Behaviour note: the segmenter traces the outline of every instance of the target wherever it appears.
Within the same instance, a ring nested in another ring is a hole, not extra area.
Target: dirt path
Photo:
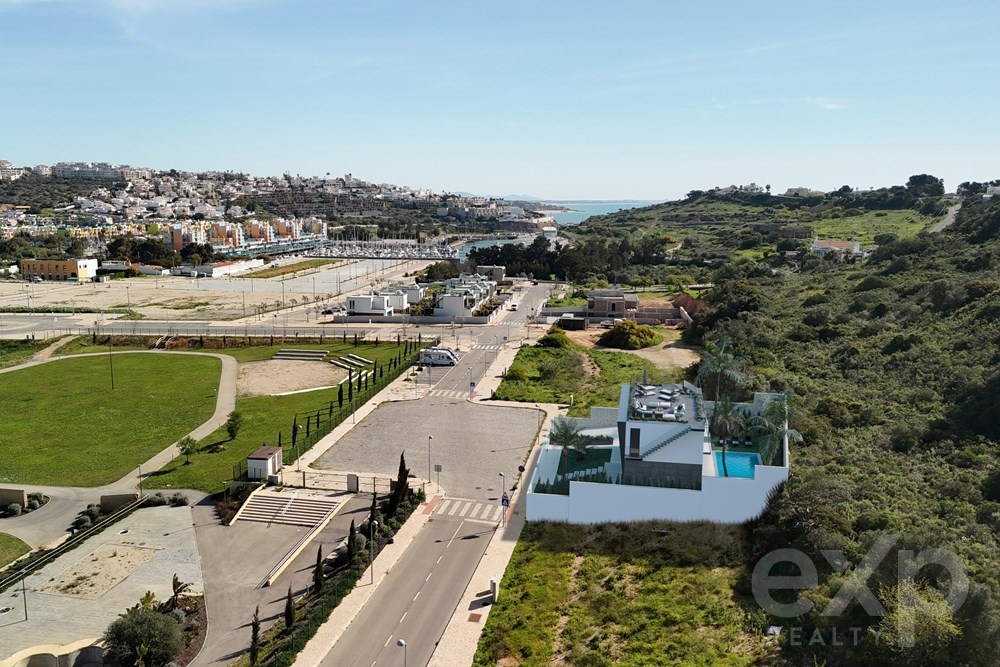
[[[55,351],[74,340],[75,336],[65,336],[55,341],[31,357],[30,361],[38,361],[48,359],[54,355]]]

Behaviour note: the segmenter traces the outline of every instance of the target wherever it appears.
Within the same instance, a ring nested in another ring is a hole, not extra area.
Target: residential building
[[[25,259],[20,262],[21,271],[25,278],[29,280],[37,277],[43,280],[81,282],[93,280],[97,273],[99,262],[95,259],[75,259],[63,260],[41,259]]]
[[[765,465],[758,452],[762,435],[740,436],[727,443],[726,464],[722,464],[723,453],[710,438],[707,417],[714,408],[693,385],[649,385],[639,382],[622,386],[618,408],[592,408],[590,418],[562,418],[572,423],[584,437],[602,439],[607,443],[592,448],[609,450],[609,462],[589,470],[566,472],[562,448],[546,442],[532,472],[527,496],[526,515],[528,519],[592,523],[651,520],[743,522],[760,515],[772,490],[788,479],[788,437],[783,437],[773,463]],[[753,402],[737,405],[750,415],[760,415],[778,395],[756,393]]]
[[[627,312],[634,312],[638,310],[639,304],[638,296],[634,293],[627,293],[622,290],[611,289],[589,291],[587,298],[587,317],[598,319],[608,319],[625,318]]]

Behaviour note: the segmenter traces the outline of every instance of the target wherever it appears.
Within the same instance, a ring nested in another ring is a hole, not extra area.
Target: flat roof
[[[271,458],[276,454],[280,454],[282,450],[280,447],[272,446],[262,446],[247,457],[248,460],[266,460]]]

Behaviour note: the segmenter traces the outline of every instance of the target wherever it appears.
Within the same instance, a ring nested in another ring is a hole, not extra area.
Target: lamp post
[[[130,285],[125,285],[127,301],[127,308],[130,308]]]
[[[404,667],[406,667],[407,661],[407,642],[401,638],[397,640],[397,646],[404,648]]]
[[[427,480],[430,481],[431,473],[431,442],[433,439],[433,435],[428,435],[428,475]]]
[[[506,494],[506,486],[505,473],[501,472],[500,471],[499,476],[501,478],[502,484],[501,507],[502,511],[501,513],[502,527],[505,527],[505,519],[506,509],[503,505],[503,499]]]
[[[373,519],[370,522],[370,537],[369,542],[371,558],[370,566],[371,574],[371,584],[374,585],[374,535],[378,526],[378,522]]]

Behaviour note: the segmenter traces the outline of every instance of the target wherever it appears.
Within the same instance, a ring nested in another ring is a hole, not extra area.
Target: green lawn
[[[5,368],[17,365],[26,361],[37,352],[45,348],[52,341],[0,340],[0,368]]]
[[[658,523],[591,526],[536,523],[526,525],[502,580],[500,596],[486,624],[473,665],[491,667],[497,664],[547,666],[559,655],[559,664],[598,666],[619,664],[636,665],[740,665],[775,664],[774,646],[762,636],[767,620],[734,590],[739,576],[739,528],[717,526],[708,531],[706,525]]]
[[[0,568],[4,567],[18,558],[31,550],[27,544],[15,537],[4,533],[0,533]]]
[[[294,461],[296,454],[291,444],[291,427],[297,414],[304,437],[306,415],[314,415],[320,410],[325,421],[329,416],[332,402],[334,417],[345,417],[351,413],[346,390],[344,409],[340,410],[337,388],[281,396],[263,396],[238,398],[236,410],[243,415],[243,425],[235,440],[230,440],[225,429],[221,428],[200,442],[198,449],[187,462],[182,458],[176,459],[146,480],[143,484],[151,488],[190,488],[212,493],[220,491],[225,481],[233,478],[234,467],[245,461],[246,456],[263,444],[276,445],[281,430],[285,462]],[[349,337],[346,346],[338,338],[336,343],[286,345],[224,350],[242,362],[270,359],[277,349],[295,347],[314,349],[330,349],[336,357],[352,353],[376,362],[380,367],[402,351],[403,347],[387,343],[353,346]],[[359,394],[355,393],[355,408],[362,404]],[[375,393],[375,385],[371,382],[367,398]],[[305,451],[300,441],[299,454]],[[389,381],[388,367],[384,380]]]
[[[576,452],[563,452],[558,469],[561,473],[583,471],[595,468],[599,468],[611,460],[612,452],[612,448],[588,448],[585,455],[581,458]]]
[[[111,390],[109,356],[68,358],[0,375],[0,405],[4,405],[4,418],[0,423],[0,440],[3,444],[3,456],[0,460],[0,481],[13,483],[96,486],[117,480],[209,418],[215,409],[213,390],[219,383],[221,361],[210,357],[138,354],[116,354],[113,358],[115,389]]]

